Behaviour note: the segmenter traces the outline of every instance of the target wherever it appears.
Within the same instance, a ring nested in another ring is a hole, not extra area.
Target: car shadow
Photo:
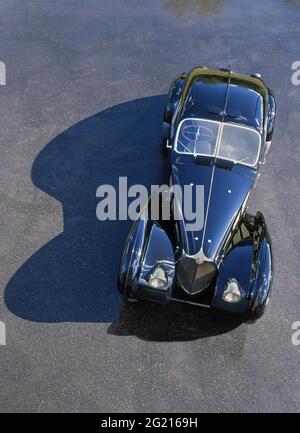
[[[230,318],[216,316],[200,310],[197,307],[178,303],[164,304],[160,304],[141,301],[137,303],[124,302],[119,317],[108,329],[108,333],[119,336],[126,335],[124,336],[134,335],[141,339],[151,341],[182,341],[193,340],[222,334],[231,331],[241,325],[240,321],[233,320]]]
[[[148,187],[152,184],[161,184],[167,181],[166,162],[161,153],[161,124],[164,96],[160,95],[131,101],[110,108],[86,119],[69,128],[46,145],[33,162],[32,171],[32,181],[35,186],[61,202],[63,208],[64,228],[63,232],[50,241],[29,258],[11,278],[5,290],[5,302],[11,312],[24,319],[37,322],[113,322],[108,332],[120,335],[134,334],[146,339],[165,340],[198,338],[229,331],[237,325],[233,322],[223,321],[212,322],[211,318],[178,306],[141,305],[139,310],[123,304],[117,290],[117,278],[120,259],[131,221],[110,221],[100,222],[96,217],[96,207],[99,200],[96,196],[96,188],[102,184],[112,184],[118,189],[119,176],[128,176],[128,185],[143,184]]]
[[[61,202],[63,208],[64,230],[29,258],[10,280],[5,291],[5,301],[8,308],[15,314],[25,319],[40,322],[110,322],[115,320],[120,310],[121,300],[116,288],[119,263],[125,241],[131,225],[131,221],[108,221],[100,222],[96,217],[96,207],[100,199],[96,197],[97,187],[102,184],[112,184],[118,192],[119,176],[128,176],[128,185],[141,183],[147,186],[162,182],[165,177],[165,162],[161,152],[161,123],[164,100],[164,95],[130,101],[113,107],[98,113],[70,127],[47,144],[37,156],[32,165],[32,181],[35,186]]]

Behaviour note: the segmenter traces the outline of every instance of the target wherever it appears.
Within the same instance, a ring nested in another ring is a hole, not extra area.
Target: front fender
[[[142,298],[166,303],[169,299],[173,283],[175,272],[175,262],[173,248],[172,244],[167,234],[158,222],[149,220],[143,214],[134,224],[128,236],[125,247],[121,263],[119,277],[119,291],[128,298]],[[162,289],[155,289],[150,286],[147,281],[147,277],[153,268],[159,264],[165,268],[168,278],[168,284]]]
[[[273,274],[273,267],[272,254],[271,243],[267,237],[262,240],[259,252],[257,262],[257,268],[252,288],[251,294],[251,298],[249,316],[249,321],[254,321],[261,317],[263,314],[268,302],[272,286]]]
[[[261,317],[267,304],[270,294],[273,276],[272,251],[270,236],[263,215],[258,211],[254,220],[253,231],[248,239],[242,241],[232,248],[224,258],[219,268],[219,272],[212,307],[219,312],[226,313],[250,322],[254,321]],[[233,304],[224,301],[222,297],[225,286],[228,280],[234,278],[239,282],[242,293],[242,299],[239,303]]]
[[[142,215],[133,225],[129,233],[126,241],[125,246],[120,265],[118,287],[121,293],[128,297],[133,297],[134,288],[138,273],[142,254],[145,242],[146,234],[147,222],[146,218]]]
[[[229,253],[225,256],[221,265],[220,264],[216,285],[214,298],[212,304],[213,309],[217,312],[231,315],[243,319],[248,316],[249,306],[249,301],[251,290],[250,284],[253,259],[253,243],[251,239],[241,242],[231,249]],[[242,300],[238,303],[228,303],[223,298],[223,294],[226,284],[230,279],[234,279],[238,281],[242,294]]]

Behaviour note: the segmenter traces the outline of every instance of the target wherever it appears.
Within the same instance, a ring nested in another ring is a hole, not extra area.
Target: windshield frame
[[[210,158],[215,158],[219,160],[225,160],[233,162],[234,164],[238,164],[250,167],[256,167],[258,163],[261,151],[262,138],[260,133],[256,129],[252,127],[234,123],[232,122],[225,122],[207,119],[201,118],[192,117],[188,117],[181,120],[178,125],[175,137],[174,144],[174,149],[176,153],[180,154],[198,156],[204,156]],[[257,154],[256,158],[255,163],[251,164],[230,158],[222,157],[218,156],[220,146],[222,141],[223,129],[224,125],[228,125],[237,128],[250,130],[258,135],[259,139]],[[188,120],[193,121],[198,120],[202,122],[213,123],[219,125],[218,129],[215,149],[214,154],[208,154],[192,152],[184,152],[178,151],[177,147],[179,134],[183,123]]]

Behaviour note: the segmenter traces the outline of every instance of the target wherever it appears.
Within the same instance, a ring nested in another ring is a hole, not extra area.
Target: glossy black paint
[[[241,239],[230,248],[222,260],[219,269],[219,273],[213,303],[213,308],[219,312],[237,315],[248,321],[254,321],[261,317],[266,306],[270,294],[273,272],[271,242],[264,218],[259,211],[255,217],[245,214],[236,231],[237,234],[241,229],[241,225],[247,225],[249,231],[245,238]],[[235,304],[229,304],[222,299],[222,295],[225,283],[229,278],[234,278],[239,281],[243,290],[243,295],[242,302]]]
[[[270,89],[268,89],[269,93],[268,102],[268,114],[267,133],[266,140],[267,142],[271,141],[274,129],[275,120],[276,112],[276,102],[275,97]]]
[[[191,223],[185,219],[178,221],[178,231],[182,247],[187,255],[195,255],[203,246],[203,252],[208,259],[214,260],[219,250],[227,230],[234,221],[234,217],[241,207],[255,180],[256,171],[248,167],[236,164],[229,170],[221,165],[213,164],[215,165],[198,164],[195,159],[188,155],[179,155],[172,151],[171,158],[171,167],[173,184],[182,186],[197,182],[197,184],[204,186],[204,218],[207,222],[205,229],[205,235],[203,239],[204,227],[198,231],[187,230],[186,225]],[[212,177],[213,175],[213,183],[210,191]],[[193,189],[194,196],[197,192]]]
[[[268,108],[268,90],[263,81],[257,77],[238,74],[229,70],[218,70],[203,68],[194,68],[187,76],[183,83],[181,81],[182,90],[178,96],[176,102],[173,98],[173,111],[175,115],[171,120],[178,123],[182,118],[189,117],[199,117],[214,120],[222,120],[252,126],[258,130],[262,131]],[[226,113],[222,112],[226,102]],[[178,110],[176,114],[174,109],[178,104]]]
[[[176,105],[181,94],[184,83],[186,78],[186,73],[182,73],[175,77],[175,78],[171,84],[167,97],[164,113],[164,122],[169,123],[171,122],[174,112]]]
[[[273,133],[276,111],[276,104],[274,95],[265,85],[260,77],[237,74],[229,70],[214,70],[200,67],[194,69],[188,74],[182,73],[173,80],[166,101],[163,122],[163,148],[168,150],[169,176],[171,185],[204,185],[204,207],[203,224],[194,230],[186,229],[190,221],[185,218],[178,221],[164,222],[148,220],[146,213],[134,224],[127,241],[120,269],[119,286],[121,292],[129,299],[145,299],[161,302],[177,301],[191,303],[219,314],[228,314],[246,321],[253,322],[262,315],[269,299],[273,275],[271,241],[263,215],[259,211],[255,217],[246,213],[246,205],[257,176],[260,164],[264,162]],[[194,156],[190,154],[178,154],[174,149],[174,142],[178,125],[183,118],[197,117],[228,123],[235,123],[254,128],[261,135],[261,144],[259,160],[256,166],[252,167],[207,156]],[[178,281],[189,281],[190,275],[202,262],[211,262],[218,271],[211,273],[213,280],[201,290],[192,290],[196,285],[192,281],[190,290]],[[158,263],[167,270],[168,281],[163,289],[153,289],[147,281],[147,275]],[[241,301],[235,304],[224,301],[223,296],[224,288],[228,281],[233,278],[238,281],[242,295]],[[179,269],[180,262],[180,280],[176,275]],[[185,257],[191,258],[185,262],[180,260]]]
[[[175,273],[175,259],[172,244],[167,234],[157,222],[149,220],[143,215],[134,224],[132,229],[129,234],[121,263],[119,278],[119,289],[128,299],[145,298],[153,301],[166,302],[170,299]],[[162,290],[153,289],[148,283],[146,277],[156,264],[160,264],[166,269],[168,276],[168,285]]]

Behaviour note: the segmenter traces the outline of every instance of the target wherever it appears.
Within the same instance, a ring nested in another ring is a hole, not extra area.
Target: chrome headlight
[[[223,300],[230,303],[237,303],[241,301],[242,295],[238,282],[234,279],[230,279],[227,283],[224,290],[223,295]]]
[[[168,281],[166,272],[162,266],[158,265],[156,265],[150,273],[147,279],[148,283],[154,288],[162,288],[166,286]]]

